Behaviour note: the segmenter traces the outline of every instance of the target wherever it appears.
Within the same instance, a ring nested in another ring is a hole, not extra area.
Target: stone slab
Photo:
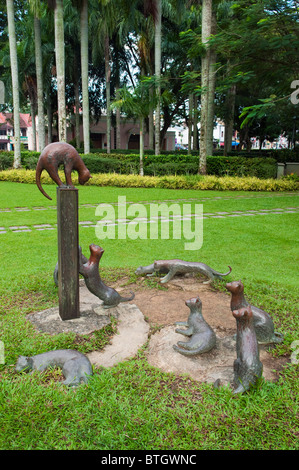
[[[187,357],[178,352],[173,349],[173,345],[180,341],[188,341],[187,337],[175,332],[176,326],[170,325],[151,336],[148,349],[147,356],[149,364],[160,369],[165,372],[188,375],[199,382],[213,383],[219,379],[221,385],[232,385],[233,381],[233,364],[236,357],[236,343],[233,335],[224,336],[215,329],[216,337],[216,346],[210,351],[200,355]],[[275,359],[273,359],[264,346],[260,346],[260,359],[263,364],[263,376],[265,380],[271,381],[276,379],[275,370]]]

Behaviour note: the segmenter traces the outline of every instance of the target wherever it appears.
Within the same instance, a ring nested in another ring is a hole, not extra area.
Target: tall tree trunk
[[[42,57],[41,31],[41,26],[40,19],[34,16],[35,45],[36,74],[37,80],[37,96],[38,118],[38,149],[41,153],[45,146],[45,125],[44,106],[43,83]]]
[[[144,174],[143,164],[144,148],[144,120],[142,117],[140,120],[140,159],[139,172],[140,176],[143,176]]]
[[[81,8],[80,24],[81,46],[81,64],[82,86],[82,96],[83,118],[83,129],[84,151],[85,154],[90,153],[90,134],[89,111],[89,102],[88,79],[88,0],[83,0]]]
[[[229,151],[231,151],[232,143],[232,137],[234,122],[234,111],[235,105],[236,89],[236,85],[232,85],[232,86],[228,91],[228,93],[226,97],[226,107],[225,105],[226,111],[225,124],[224,147],[224,156],[227,156]]]
[[[207,124],[207,135],[206,133],[207,142],[206,146],[207,156],[213,156],[213,141],[214,119],[215,98],[216,80],[216,52],[214,48],[210,48],[209,53],[209,67],[208,90],[208,101],[207,105],[208,109]],[[217,25],[216,14],[212,10],[211,25],[211,34],[216,34]]]
[[[33,149],[31,150],[35,151],[37,150],[36,131],[36,118],[35,103],[30,100],[31,119],[32,123],[33,144]]]
[[[80,147],[80,112],[80,107],[79,86],[79,72],[78,61],[75,53],[74,64],[74,84],[75,106],[75,130],[76,148],[79,149]],[[85,149],[84,152],[85,154]]]
[[[188,126],[188,154],[191,154],[192,146],[192,140],[193,122],[193,106],[194,96],[191,92],[189,95],[189,107]]]
[[[57,83],[58,105],[58,125],[59,141],[66,142],[67,138],[66,117],[65,83],[65,55],[64,32],[63,4],[63,0],[56,0],[56,6],[54,11],[55,33],[55,53],[56,61]]]
[[[8,25],[9,41],[10,55],[11,71],[12,78],[13,100],[14,131],[14,160],[13,167],[17,168],[21,167],[21,157],[20,134],[20,111],[19,90],[18,71],[17,50],[15,30],[14,9],[14,4],[13,0],[6,0],[7,10]]]
[[[107,154],[111,154],[111,119],[110,98],[110,80],[111,76],[110,59],[109,42],[109,38],[107,34],[106,36],[105,41],[105,66],[106,88],[106,95],[107,117]]]
[[[52,143],[52,138],[53,140],[52,133],[53,114],[52,111],[51,98],[49,94],[47,101],[47,112],[48,130],[48,144]]]
[[[117,108],[116,111],[116,147],[117,149],[121,149],[121,113],[119,108]],[[119,97],[119,85],[117,85],[116,90],[116,98],[118,101]]]
[[[206,52],[202,57],[201,62],[201,85],[202,89],[201,102],[201,108],[200,147],[199,170],[199,174],[206,174],[207,170],[206,164],[207,150],[207,138],[208,108],[209,96],[208,89],[209,91],[210,51],[207,47]],[[211,33],[212,21],[212,0],[202,0],[202,43],[206,44]]]
[[[192,147],[194,151],[198,150],[198,103],[197,96],[194,96],[194,104],[193,123],[193,147]]]
[[[160,126],[161,128],[160,120],[161,122],[160,116],[161,102],[160,104],[161,92],[160,78],[161,76],[161,40],[162,18],[162,4],[161,0],[156,0],[157,17],[155,23],[155,70],[156,86],[157,100],[157,104],[155,112],[155,153],[156,155],[160,154],[161,143],[160,142]]]

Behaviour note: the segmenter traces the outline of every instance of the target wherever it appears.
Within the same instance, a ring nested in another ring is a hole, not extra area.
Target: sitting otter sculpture
[[[266,312],[256,307],[251,305],[251,307],[253,318],[254,326],[256,333],[257,339],[260,344],[281,343],[283,340],[283,335],[274,331],[274,325],[270,315]],[[232,294],[231,299],[231,311],[239,310],[244,307],[248,307],[249,305],[245,298],[244,293],[244,287],[241,281],[234,281],[226,284],[226,289]]]
[[[236,344],[237,358],[234,362],[234,383],[235,389],[233,393],[237,394],[242,393],[248,390],[257,383],[258,379],[262,377],[263,367],[259,357],[259,349],[254,326],[253,314],[250,306],[246,306],[232,312],[237,321],[237,333]]]
[[[73,188],[71,173],[74,169],[78,172],[79,184],[84,185],[91,177],[91,175],[77,151],[74,147],[67,143],[61,142],[55,142],[46,146],[42,152],[39,158],[36,169],[36,184],[44,196],[51,200],[53,199],[42,189],[40,178],[42,171],[46,170],[54,182],[60,187],[65,186],[58,175],[58,169],[60,165],[64,165],[64,170],[66,181],[66,186]]]
[[[177,274],[195,273],[199,273],[205,275],[210,279],[206,283],[219,279],[230,274],[232,270],[229,265],[229,271],[226,273],[221,273],[216,271],[205,264],[200,262],[191,262],[185,261],[178,259],[173,259],[171,260],[161,260],[155,261],[151,265],[145,266],[141,266],[136,269],[135,274],[139,275],[143,275],[152,276],[156,273],[167,273],[160,281],[161,283],[165,283],[169,281]]]
[[[65,378],[63,385],[76,386],[83,382],[88,383],[89,376],[93,375],[92,366],[88,358],[78,351],[65,349],[63,350],[55,350],[36,355],[31,357],[23,356],[19,356],[15,369],[18,373],[24,371],[29,373],[33,370],[44,371],[49,367],[53,367],[57,366],[60,367]]]
[[[188,328],[184,330],[180,329],[175,329],[176,332],[190,337],[189,341],[185,342],[180,341],[172,347],[177,351],[186,356],[191,356],[201,354],[210,351],[216,344],[216,336],[214,332],[202,316],[202,303],[199,297],[196,297],[184,302],[190,309],[190,313],[187,322],[176,322],[176,325],[185,326]]]
[[[100,247],[94,244],[89,245],[90,253],[90,257],[87,262],[84,262],[84,258],[82,256],[81,247],[79,247],[79,273],[82,274],[85,280],[85,283],[90,292],[92,293],[100,299],[103,300],[103,307],[106,308],[116,307],[120,302],[124,302],[133,300],[135,296],[134,292],[129,298],[123,297],[114,289],[105,285],[100,276],[99,271],[99,263],[102,256],[104,252],[103,248]]]

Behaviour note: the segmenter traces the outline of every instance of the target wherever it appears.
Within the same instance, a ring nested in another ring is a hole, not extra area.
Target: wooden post
[[[79,304],[79,256],[78,251],[79,247],[78,232],[78,189],[66,187],[57,187],[57,224],[58,246],[58,280],[59,302],[59,313],[62,320],[67,320],[80,317]]]

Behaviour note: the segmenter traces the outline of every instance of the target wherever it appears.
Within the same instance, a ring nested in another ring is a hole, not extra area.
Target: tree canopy
[[[162,142],[168,128],[175,123],[193,123],[193,138],[199,142],[198,121],[203,131],[205,118],[212,124],[217,117],[225,122],[227,136],[234,129],[239,131],[241,142],[249,148],[251,136],[272,140],[284,133],[290,140],[294,139],[294,123],[298,117],[297,107],[291,100],[293,82],[299,79],[299,32],[298,23],[299,9],[297,1],[270,0],[263,1],[243,0],[230,1],[220,0],[129,0],[91,0],[83,2],[68,0],[56,2],[15,0],[14,7],[20,101],[20,110],[37,114],[38,92],[42,94],[45,114],[55,127],[57,116],[61,60],[64,60],[66,121],[74,123],[74,115],[83,104],[84,94],[86,115],[96,121],[104,114],[111,117],[111,125],[116,126],[117,106],[110,105],[121,99],[120,89],[131,90],[131,97],[138,98],[142,83],[147,80],[147,96],[158,90],[158,100],[149,99],[148,114],[144,118],[147,130],[154,141],[153,116],[158,113],[160,118],[159,135]],[[6,101],[0,110],[13,110],[13,88],[11,76],[7,10],[5,0],[0,0],[2,14],[0,18],[0,78],[5,83]],[[54,16],[59,4],[63,9],[64,57],[58,59]],[[211,5],[211,28],[207,31],[205,16],[202,22],[207,2]],[[40,58],[37,53],[35,23],[38,19],[40,26]],[[88,28],[82,26],[82,3],[88,6],[87,14]],[[161,32],[157,33],[157,15],[161,3]],[[204,113],[204,96],[208,96],[208,112]],[[36,67],[38,60],[42,60],[40,69]]]

